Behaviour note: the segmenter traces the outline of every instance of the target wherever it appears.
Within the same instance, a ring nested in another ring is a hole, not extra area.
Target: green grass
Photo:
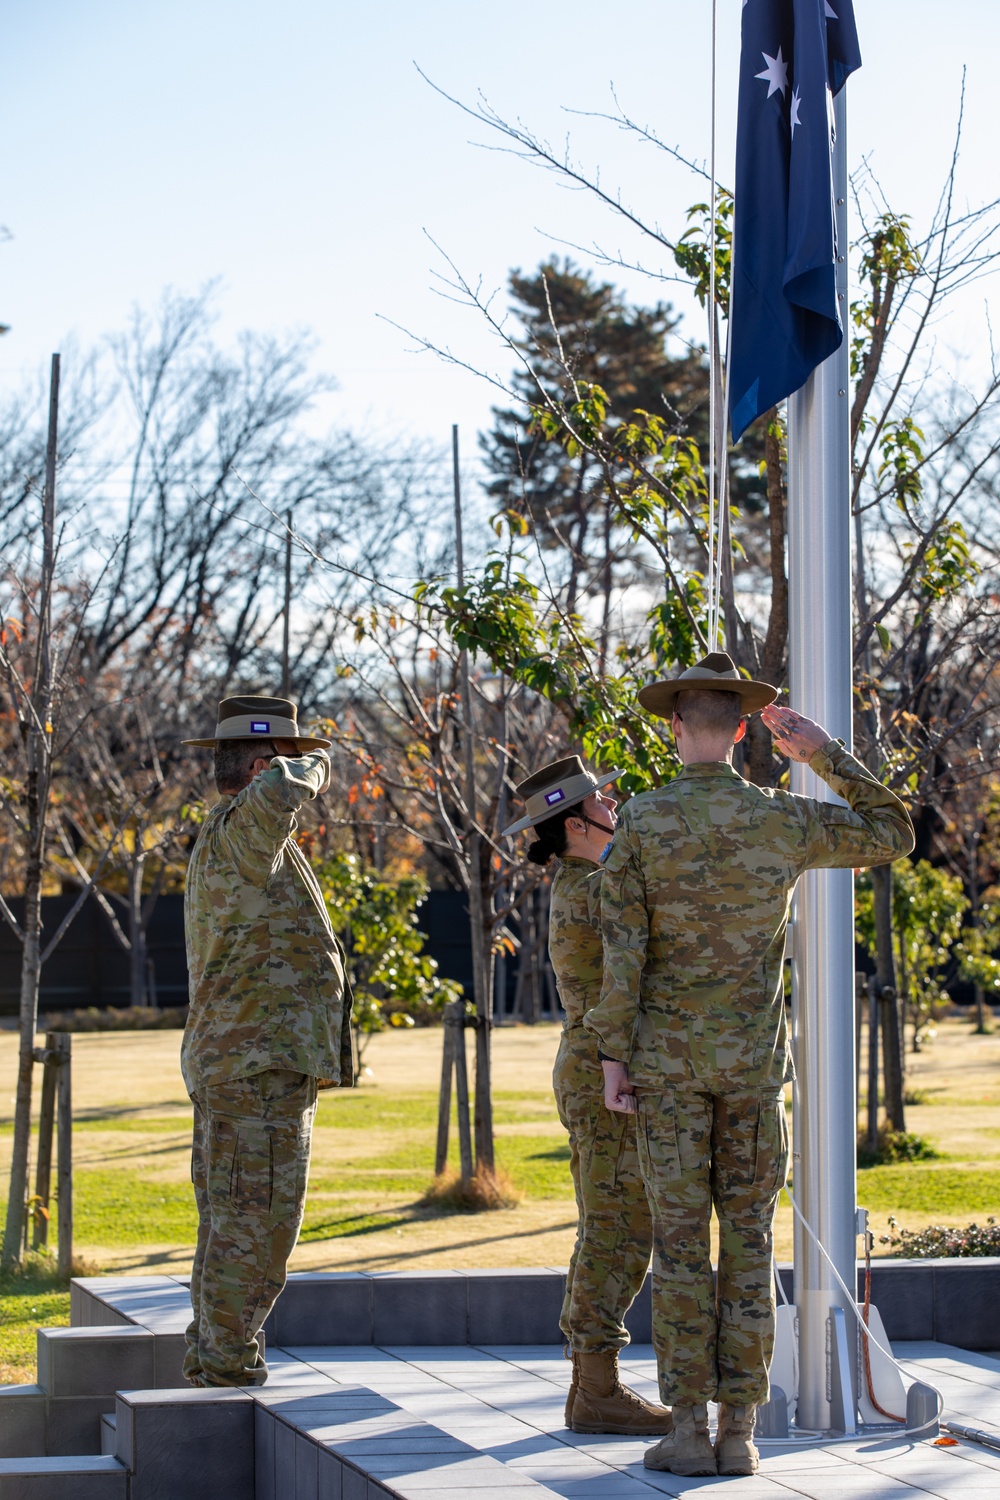
[[[914,1212],[954,1216],[970,1213],[994,1213],[1000,1206],[1000,1170],[970,1169],[966,1170],[909,1163],[895,1166],[879,1166],[858,1171],[858,1203],[874,1211],[899,1213]]]
[[[44,1258],[31,1256],[22,1271],[16,1274],[0,1273],[0,1383],[25,1383],[34,1381],[36,1332],[39,1327],[69,1326],[70,1291],[60,1283],[54,1267]]]

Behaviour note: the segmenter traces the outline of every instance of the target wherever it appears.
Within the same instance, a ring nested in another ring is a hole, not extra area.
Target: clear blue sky
[[[697,190],[682,172],[614,130],[563,113],[608,108],[612,80],[625,107],[694,157],[708,153],[709,0],[633,0],[629,6],[518,0],[502,5],[439,0],[340,0],[270,0],[11,0],[0,23],[4,75],[0,127],[4,144],[0,216],[15,238],[0,248],[0,319],[14,326],[0,344],[0,386],[7,389],[38,370],[71,333],[83,344],[120,325],[134,302],[152,305],[167,284],[189,291],[220,276],[220,329],[308,327],[316,331],[320,363],[341,382],[324,415],[339,422],[443,437],[454,419],[468,432],[486,420],[491,393],[472,377],[414,353],[380,314],[450,345],[476,364],[507,368],[475,318],[434,295],[432,234],[471,277],[500,288],[510,266],[532,267],[562,239],[637,253],[639,243],[586,199],[511,157],[469,144],[490,139],[432,92],[413,70],[414,59],[447,90],[472,100],[480,89],[498,109],[558,141],[570,130],[576,152],[674,233]],[[968,64],[966,128],[959,189],[971,202],[999,195],[995,98],[1000,61],[1000,7],[991,0],[855,0],[865,66],[850,85],[850,159],[869,153],[893,204],[919,218],[929,213],[949,157],[963,64]],[[740,0],[720,0],[720,175],[730,181]],[[628,285],[638,296],[656,295],[634,277]]]

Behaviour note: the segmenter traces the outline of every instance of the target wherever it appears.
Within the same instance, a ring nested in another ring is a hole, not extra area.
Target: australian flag
[[[730,353],[730,421],[734,442],[756,418],[803,385],[812,370],[840,346],[844,335],[836,294],[836,249],[832,171],[832,99],[861,61],[851,0],[743,0],[737,139]]]

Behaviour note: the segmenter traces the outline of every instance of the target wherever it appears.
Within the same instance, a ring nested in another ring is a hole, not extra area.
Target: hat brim
[[[652,683],[640,690],[637,696],[641,706],[653,715],[665,718],[671,717],[678,694],[685,691],[709,691],[734,692],[740,696],[743,713],[748,714],[756,712],[773,702],[779,695],[779,690],[768,684],[742,679],[681,678]]]
[[[619,768],[608,773],[604,773],[597,777],[592,787],[580,796],[564,803],[557,811],[561,812],[571,807],[580,805],[592,793],[612,783],[625,773]],[[535,826],[558,814],[548,811],[536,816],[525,816],[502,831],[500,837],[509,837],[529,827]]]
[[[312,737],[294,737],[295,753],[303,753],[321,748],[328,749],[332,744],[331,740]],[[186,739],[181,741],[181,745],[214,749],[218,744],[232,743],[232,739],[222,738],[208,738]],[[278,735],[276,739],[287,739],[293,737]],[[265,743],[269,737],[261,736]]]

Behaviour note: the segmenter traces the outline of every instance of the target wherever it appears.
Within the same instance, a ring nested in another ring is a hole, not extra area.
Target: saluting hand
[[[820,724],[788,708],[772,704],[761,710],[761,720],[773,735],[778,751],[789,759],[799,762],[806,762],[830,740],[831,736]]]

